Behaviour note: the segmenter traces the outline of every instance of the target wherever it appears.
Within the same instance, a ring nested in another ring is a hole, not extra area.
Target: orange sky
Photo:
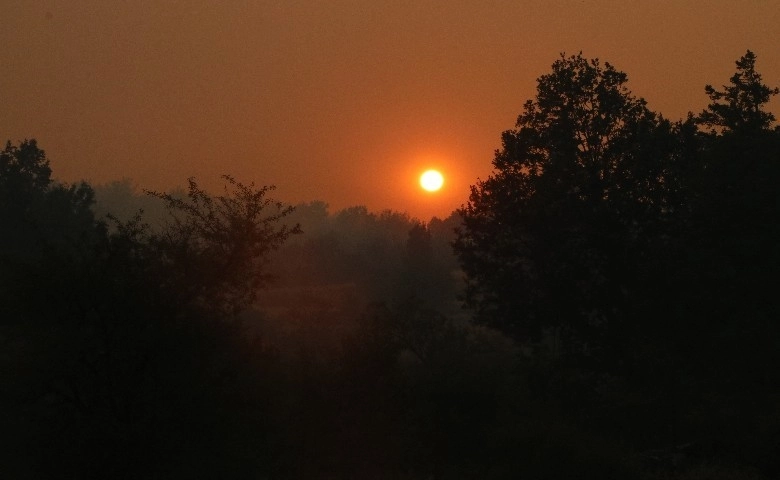
[[[37,138],[51,159],[55,177],[67,181],[85,179],[98,184],[129,176],[141,187],[166,190],[194,176],[204,185],[215,185],[219,174],[228,173],[243,181],[278,185],[277,197],[293,202],[323,199],[334,209],[361,204],[372,210],[392,208],[426,220],[433,215],[444,216],[467,200],[469,184],[488,175],[501,131],[512,128],[523,103],[534,95],[535,83],[562,51],[600,58],[628,73],[632,92],[647,99],[650,107],[673,119],[705,107],[704,84],[722,85],[734,71],[734,62],[749,48],[758,55],[758,68],[767,84],[780,86],[780,0],[534,1],[512,0],[292,0],[278,1],[240,0],[0,0],[0,139]],[[438,194],[424,193],[417,184],[417,176],[427,167],[441,168],[447,182]],[[775,99],[771,110],[780,111]]]

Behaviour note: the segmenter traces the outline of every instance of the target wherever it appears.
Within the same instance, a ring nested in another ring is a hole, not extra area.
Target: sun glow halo
[[[420,177],[420,183],[421,187],[427,191],[432,192],[438,191],[442,186],[444,182],[443,176],[439,171],[435,170],[426,170]]]

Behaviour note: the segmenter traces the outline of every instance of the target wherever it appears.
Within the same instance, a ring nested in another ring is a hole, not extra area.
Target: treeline
[[[562,56],[539,81],[536,98],[527,103],[515,129],[504,132],[491,177],[475,184],[465,206],[450,217],[423,222],[398,212],[373,213],[360,206],[331,213],[321,201],[291,207],[271,198],[272,189],[224,177],[224,195],[210,195],[191,180],[187,189],[171,193],[137,192],[127,180],[98,187],[54,182],[48,159],[34,140],[7,144],[0,157],[0,465],[7,478],[321,478],[492,479],[525,478],[764,479],[779,475],[780,427],[780,327],[773,279],[778,275],[780,132],[764,106],[777,91],[762,84],[749,51],[724,89],[705,88],[712,102],[706,111],[674,123],[651,111],[626,88],[627,75],[595,60]]]
[[[753,468],[771,478],[780,474],[778,459],[780,374],[780,310],[775,286],[780,267],[780,133],[766,107],[778,90],[763,84],[751,51],[736,62],[737,71],[721,89],[705,86],[710,102],[706,110],[675,123],[650,110],[643,99],[633,96],[627,87],[627,76],[612,66],[578,56],[562,57],[538,80],[537,97],[527,102],[515,128],[502,134],[503,147],[495,153],[493,176],[476,184],[462,213],[464,224],[454,245],[467,276],[466,303],[475,313],[475,321],[502,330],[530,350],[540,369],[536,393],[559,407],[562,416],[574,424],[648,454],[662,469],[683,471],[695,465],[718,464],[742,473],[702,472],[700,478],[749,478]]]
[[[331,212],[327,203],[320,201],[296,204],[287,219],[288,223],[299,224],[304,234],[292,238],[269,257],[269,275],[274,276],[274,282],[260,300],[264,304],[280,301],[287,294],[316,296],[317,291],[337,290],[354,293],[357,297],[353,306],[362,311],[369,302],[390,302],[412,296],[420,297],[431,307],[450,315],[459,315],[462,307],[457,299],[462,283],[462,274],[451,245],[455,238],[455,230],[460,224],[459,214],[455,212],[445,219],[434,217],[427,222],[411,217],[406,213],[389,210],[375,213],[360,205]],[[164,203],[140,190],[128,179],[95,186],[95,211],[98,216],[113,215],[123,218],[133,218],[139,211],[143,211],[143,220],[153,228],[163,228],[169,218]],[[176,197],[187,196],[181,189],[171,192]],[[291,302],[290,306],[302,306],[299,299]]]

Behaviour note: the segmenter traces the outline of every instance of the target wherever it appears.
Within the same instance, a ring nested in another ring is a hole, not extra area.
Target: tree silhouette
[[[0,426],[13,443],[4,446],[1,462],[13,476],[37,478],[154,478],[218,476],[228,464],[237,477],[268,469],[266,452],[265,385],[260,372],[269,360],[242,328],[238,314],[270,280],[266,266],[267,255],[300,229],[280,223],[292,209],[267,197],[271,187],[244,185],[226,176],[225,194],[212,197],[191,180],[188,198],[154,194],[166,202],[173,216],[166,227],[152,232],[140,217],[124,221],[112,219],[113,228],[93,218],[93,191],[87,184],[61,185],[51,181],[47,158],[32,140],[18,147],[8,146],[1,156],[0,191],[4,198],[0,223],[0,336],[2,340],[0,406],[13,420],[0,419]],[[240,443],[253,452],[228,447]]]
[[[609,66],[577,56],[557,60],[551,73],[540,77],[536,100],[528,101],[515,129],[504,133],[491,176],[473,187],[454,246],[468,279],[465,301],[480,322],[499,328],[527,345],[536,364],[529,376],[530,389],[574,425],[597,431],[657,458],[677,456],[646,468],[663,478],[673,470],[725,459],[733,465],[755,467],[771,478],[779,469],[774,456],[762,454],[780,429],[776,419],[778,374],[764,366],[777,364],[780,330],[774,320],[780,313],[772,279],[780,272],[778,205],[780,133],[765,106],[776,90],[765,86],[755,68],[755,56],[750,52],[737,62],[737,72],[722,92],[706,87],[712,103],[702,115],[674,124],[651,112],[625,88],[626,76]],[[697,124],[714,128],[711,132],[698,131]],[[642,436],[621,435],[627,431],[642,431]]]
[[[722,91],[715,90],[711,85],[706,85],[705,90],[712,103],[699,116],[697,120],[700,124],[733,132],[744,133],[767,129],[775,119],[774,115],[764,109],[772,96],[777,95],[780,91],[777,87],[771,88],[762,83],[762,78],[755,68],[757,56],[751,51],[747,50],[746,54],[736,61],[737,70],[730,80],[730,85],[724,85]]]
[[[476,312],[477,319],[527,341],[538,337],[543,330],[552,328],[572,337],[569,347],[590,351],[624,313],[632,286],[629,272],[644,245],[674,209],[674,190],[679,182],[674,172],[680,146],[676,138],[682,124],[673,125],[646,108],[645,101],[632,95],[626,85],[626,74],[596,60],[587,60],[581,55],[562,57],[553,64],[551,73],[539,77],[536,100],[528,100],[514,130],[502,134],[502,149],[495,154],[493,175],[472,187],[468,204],[462,209],[463,225],[454,246],[468,279],[465,301]]]
[[[6,310],[5,319],[17,318],[32,321],[31,309],[39,313],[48,310],[53,313],[59,306],[53,302],[41,302],[41,292],[52,295],[60,291],[71,271],[97,242],[101,234],[101,226],[96,224],[91,208],[94,202],[94,193],[89,185],[82,183],[71,185],[56,183],[51,178],[51,170],[45,152],[39,148],[35,140],[23,140],[17,147],[8,142],[0,155],[0,264],[0,311]],[[52,269],[53,264],[60,267],[56,270]]]
[[[147,193],[165,201],[173,220],[161,235],[153,235],[149,241],[161,263],[160,268],[169,273],[166,287],[182,302],[195,302],[215,311],[235,315],[250,305],[260,289],[266,286],[271,279],[267,271],[269,254],[276,250],[292,235],[302,233],[299,225],[289,226],[278,223],[294,209],[266,196],[274,186],[256,188],[253,184],[245,185],[228,176],[222,176],[226,183],[224,195],[213,197],[199,187],[193,179],[189,179],[189,189],[186,198],[178,198],[170,194],[155,192]]]
[[[38,148],[36,140],[23,140],[18,146],[13,146],[9,140],[6,144],[5,148],[0,154],[0,193],[3,197],[2,205],[6,206],[12,201],[20,201],[36,192],[40,192],[46,189],[51,182],[51,170],[44,151]]]

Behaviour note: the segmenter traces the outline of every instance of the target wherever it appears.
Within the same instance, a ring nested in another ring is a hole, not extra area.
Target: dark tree
[[[528,102],[514,130],[503,133],[503,148],[496,152],[493,175],[473,186],[468,204],[462,209],[463,223],[454,246],[469,281],[465,299],[481,322],[492,325],[537,348],[532,355],[531,389],[571,422],[620,440],[637,452],[666,444],[665,452],[677,452],[675,445],[687,445],[679,463],[658,466],[659,471],[725,460],[738,469],[749,466],[772,478],[780,469],[765,445],[777,444],[777,369],[780,332],[776,320],[780,314],[774,279],[780,274],[779,222],[780,133],[765,106],[777,90],[763,85],[751,51],[737,63],[737,72],[722,92],[706,87],[713,104],[700,116],[672,124],[649,110],[625,88],[626,75],[579,56],[559,59],[551,74],[540,77],[536,99]],[[710,133],[697,130],[697,124],[714,128]],[[623,435],[627,431],[642,432],[641,436]]]
[[[94,202],[94,191],[85,183],[70,185],[54,182],[51,178],[51,170],[45,152],[38,147],[36,140],[24,140],[17,146],[8,142],[0,155],[0,244],[0,314],[5,320],[18,319],[31,320],[30,307],[37,312],[48,309],[55,312],[58,307],[51,301],[41,301],[42,296],[53,295],[65,284],[59,283],[72,273],[72,269],[96,243],[100,235],[100,225],[96,223],[91,209]]]
[[[8,205],[7,202],[16,201],[21,197],[27,197],[35,192],[40,192],[46,189],[50,183],[51,170],[44,151],[38,148],[37,143],[34,139],[22,141],[19,146],[13,146],[9,140],[0,155],[0,195],[2,195],[3,205]]]
[[[461,210],[464,222],[454,246],[467,277],[466,305],[474,309],[478,320],[527,341],[536,337],[544,330],[554,329],[576,339],[579,349],[592,349],[624,313],[632,286],[628,272],[649,237],[662,227],[665,217],[675,210],[677,179],[675,164],[680,148],[676,133],[685,126],[671,124],[649,110],[642,99],[634,97],[626,87],[627,75],[608,64],[578,56],[562,57],[553,64],[552,73],[539,77],[536,100],[528,100],[514,130],[506,131],[502,137],[503,148],[495,153],[493,175],[472,187],[468,204]]]
[[[254,184],[245,185],[228,176],[222,176],[225,181],[225,194],[213,197],[200,188],[193,179],[189,179],[189,189],[186,198],[178,198],[169,194],[154,192],[148,193],[165,201],[173,220],[163,232],[150,238],[150,243],[161,263],[162,275],[168,284],[164,286],[179,302],[196,303],[218,312],[234,315],[250,305],[260,289],[266,286],[272,278],[267,271],[270,253],[278,249],[290,235],[301,233],[299,225],[288,226],[279,222],[294,209],[266,196],[276,187],[268,186],[256,188]]]
[[[780,91],[777,87],[772,88],[762,83],[762,76],[755,70],[756,56],[752,51],[747,50],[746,54],[736,61],[737,70],[730,80],[730,85],[724,85],[722,91],[715,90],[714,86],[706,85],[705,90],[712,103],[698,116],[698,122],[706,126],[732,132],[743,133],[768,129],[775,120],[774,115],[770,112],[765,111],[765,107],[773,95],[777,95]]]
[[[5,149],[0,154],[0,222],[3,226],[4,233],[0,238],[0,248],[7,256],[12,252],[20,253],[32,241],[31,234],[32,226],[31,211],[41,204],[51,184],[49,163],[43,150],[39,149],[35,140],[24,140],[18,147],[7,142]]]
[[[715,91],[709,84],[705,91],[713,102],[698,118],[699,123],[717,129],[703,136],[702,168],[692,186],[690,219],[682,233],[684,244],[679,290],[687,297],[679,300],[680,305],[685,299],[696,305],[695,315],[686,314],[686,324],[693,330],[687,338],[697,338],[699,371],[713,375],[712,382],[721,382],[727,378],[744,389],[766,388],[769,377],[754,366],[779,361],[771,344],[778,341],[777,325],[769,319],[778,318],[780,307],[776,297],[773,278],[780,274],[780,224],[775,219],[780,218],[780,197],[777,186],[780,181],[780,130],[774,128],[775,116],[766,110],[769,102],[779,91],[762,83],[761,76],[755,69],[756,55],[749,51],[736,62],[736,71],[723,91]],[[718,354],[727,345],[735,353],[734,357]]]
[[[72,186],[53,183],[45,154],[31,141],[3,150],[0,182],[0,337],[2,341],[0,401],[2,438],[0,462],[11,476],[22,478],[128,478],[215,477],[229,470],[236,479],[269,470],[264,374],[268,359],[243,329],[237,315],[270,280],[265,263],[270,252],[300,229],[281,223],[291,209],[267,197],[272,187],[257,188],[226,177],[225,194],[212,197],[191,181],[187,198],[155,194],[167,203],[173,219],[163,230],[151,231],[140,217],[124,222],[114,219],[110,228],[92,215],[93,191],[86,183]]]

